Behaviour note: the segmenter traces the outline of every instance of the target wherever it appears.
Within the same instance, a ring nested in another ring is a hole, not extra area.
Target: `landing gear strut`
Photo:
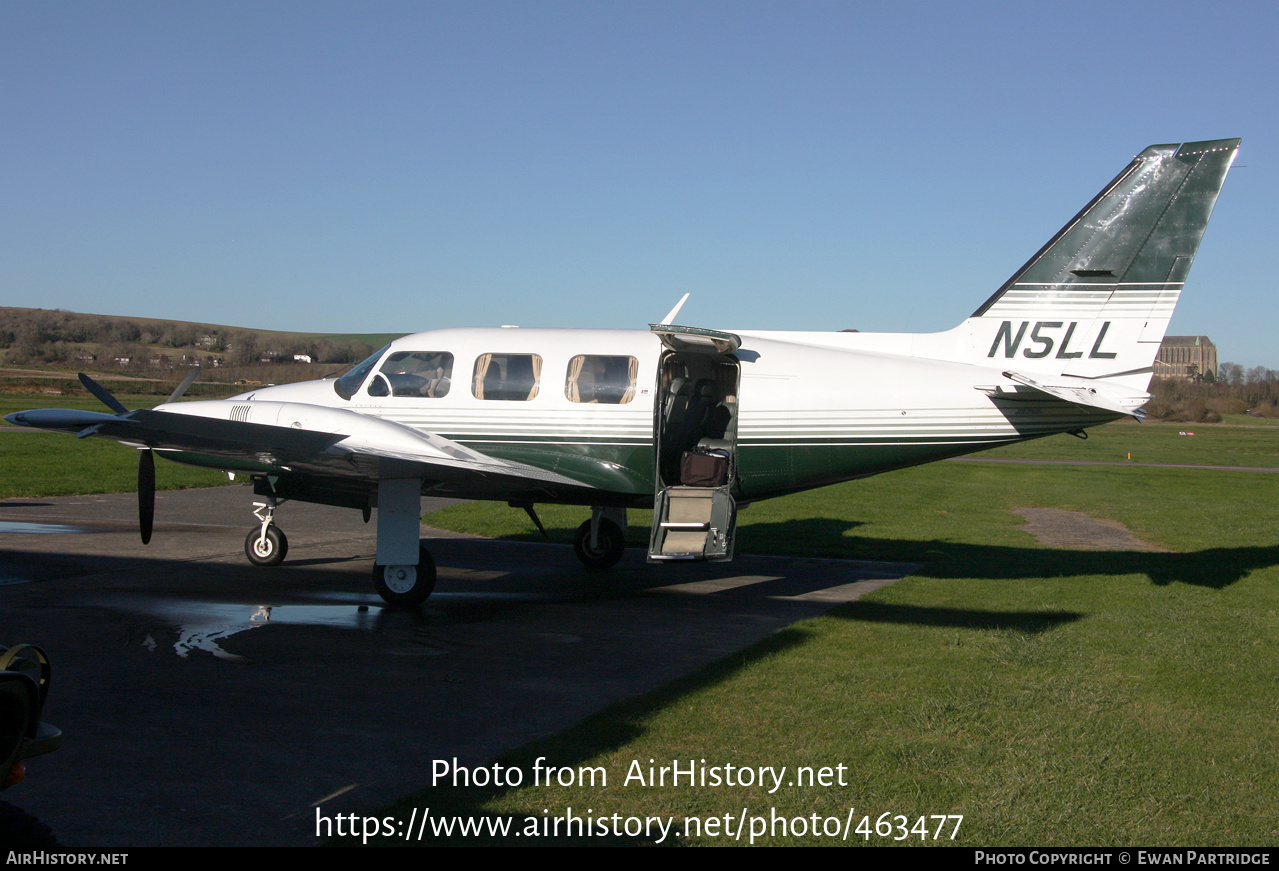
[[[260,523],[259,527],[250,530],[245,542],[246,555],[251,563],[258,566],[276,566],[284,560],[288,549],[287,537],[273,522],[274,513],[280,501],[274,497],[268,496],[266,502],[254,502],[254,514]]]

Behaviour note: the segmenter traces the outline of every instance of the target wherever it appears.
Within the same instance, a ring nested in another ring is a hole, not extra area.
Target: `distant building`
[[[1210,373],[1215,378],[1218,368],[1217,349],[1207,336],[1166,336],[1161,344],[1154,366],[1153,377],[1176,378],[1188,380],[1201,380],[1205,374]]]

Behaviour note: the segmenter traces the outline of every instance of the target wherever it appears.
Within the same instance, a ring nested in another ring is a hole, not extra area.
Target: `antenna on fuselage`
[[[662,320],[658,322],[661,325],[667,325],[671,324],[691,294],[686,292],[672,310]]]

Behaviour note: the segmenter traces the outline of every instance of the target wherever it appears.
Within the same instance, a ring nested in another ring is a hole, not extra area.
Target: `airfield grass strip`
[[[20,434],[0,434],[0,498],[22,498],[126,492],[137,488],[137,451],[107,440],[90,438],[79,439],[72,435],[57,433]],[[167,462],[156,462],[156,489],[165,490],[216,486],[229,484],[227,477],[220,472]]]
[[[76,438],[73,434],[50,432],[0,433],[0,498],[22,498],[130,492],[137,488],[137,451],[103,438]],[[159,461],[156,465],[156,489],[166,490],[225,485],[230,482],[222,472]],[[0,398],[0,418],[9,413],[39,407],[54,407],[96,411],[107,411],[95,398],[27,396]],[[128,408],[150,408],[164,401],[165,397],[122,394],[116,396]],[[0,428],[21,429],[9,425],[0,420]]]
[[[413,807],[521,824],[571,809],[580,816],[720,817],[742,813],[793,820],[895,815],[964,814],[957,845],[1272,845],[1279,840],[1279,726],[1279,537],[1275,530],[1276,481],[1268,475],[1176,469],[989,465],[941,463],[754,505],[740,515],[739,551],[922,562],[916,574],[630,702],[610,707],[567,731],[519,749],[498,761],[530,773],[537,757],[578,770],[603,768],[608,786],[426,789],[386,811],[407,820]],[[658,766],[705,759],[707,765],[848,767],[844,787],[675,787],[655,788],[624,782],[634,762],[647,769],[650,758]],[[1119,521],[1168,553],[1047,548],[1033,541],[1011,509],[1022,506],[1062,508]],[[1160,458],[1161,439],[1192,438],[1144,428],[1140,443],[1152,462],[1215,462],[1221,446],[1168,448],[1191,458]],[[1241,465],[1273,465],[1279,434],[1258,429],[1237,452]],[[773,825],[757,844],[832,844],[836,838],[792,835]],[[567,536],[583,514],[547,508],[541,515],[557,537]],[[431,523],[471,526],[471,505],[432,514]],[[702,845],[736,843],[727,837],[702,835],[675,842]],[[506,536],[525,537],[527,523],[511,514]],[[561,839],[561,843],[604,843],[600,836]],[[899,843],[873,835],[850,843]],[[934,843],[912,834],[900,844]]]
[[[562,812],[707,818],[740,813],[794,817],[897,814],[964,814],[959,845],[1271,845],[1279,835],[1274,807],[1279,788],[1273,763],[1276,706],[1274,569],[1222,589],[1153,584],[1143,575],[1002,578],[910,579],[816,619],[793,626],[767,641],[627,704],[614,706],[563,733],[506,755],[500,763],[530,772],[537,757],[578,770],[598,767],[607,772],[609,787],[538,787],[507,791],[436,788],[409,798],[390,811],[406,820],[411,807],[472,816],[495,815],[518,821]],[[663,765],[677,759],[723,765],[847,766],[846,788],[783,788],[773,795],[757,788],[647,787],[623,782],[633,763]],[[833,839],[768,834],[759,844],[833,843]],[[679,838],[682,844],[723,844],[724,838]]]
[[[1014,457],[1044,459],[1118,461],[1253,466],[1279,466],[1279,454],[1276,450],[1275,427],[1279,421],[1236,415],[1224,424],[1144,423],[1126,420],[1087,430],[1088,439],[1060,435],[1007,446],[973,456],[982,457]]]

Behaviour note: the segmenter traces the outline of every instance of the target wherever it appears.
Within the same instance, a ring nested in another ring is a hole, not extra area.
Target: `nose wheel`
[[[250,562],[257,566],[272,566],[280,564],[287,554],[288,542],[286,535],[277,527],[271,524],[264,532],[258,528],[250,530],[245,542],[245,552]]]
[[[278,505],[278,500],[270,499],[266,502],[255,502],[254,516],[259,519],[259,526],[250,530],[245,541],[245,553],[251,563],[257,566],[274,566],[283,562],[288,550],[288,541],[286,536],[273,522],[274,511]]]
[[[374,565],[373,576],[374,586],[379,595],[390,605],[403,606],[418,605],[427,599],[433,591],[436,583],[436,569],[432,558],[426,547],[419,544],[419,563],[415,565]]]

